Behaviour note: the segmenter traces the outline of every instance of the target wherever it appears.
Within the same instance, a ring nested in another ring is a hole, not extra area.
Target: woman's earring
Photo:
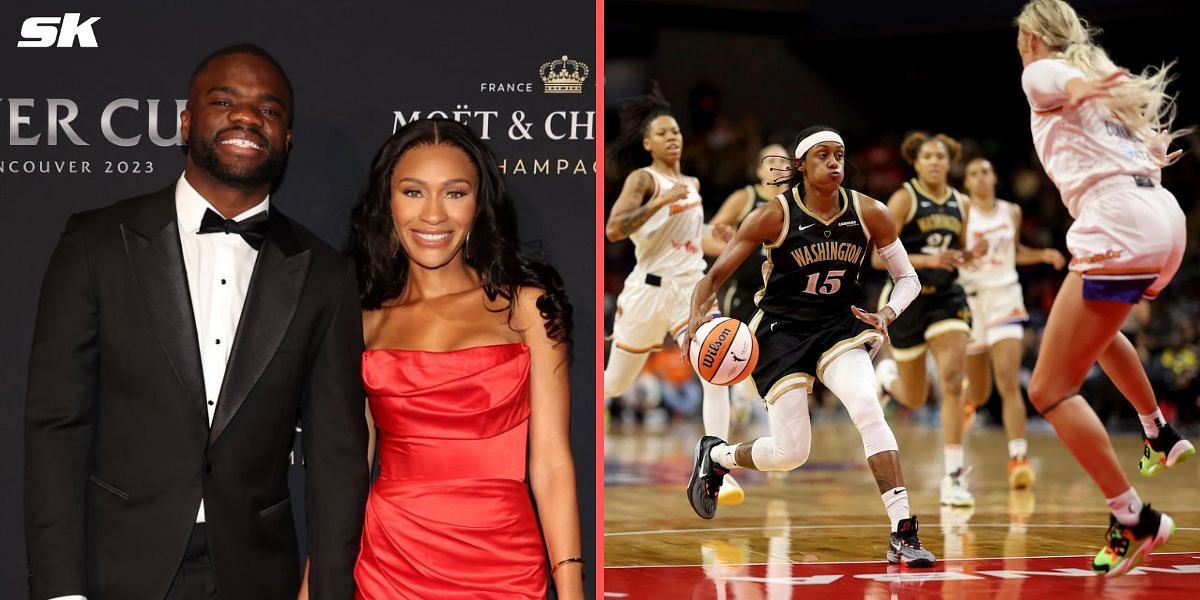
[[[470,239],[471,231],[469,231],[465,237],[463,251],[464,258],[470,258]]]

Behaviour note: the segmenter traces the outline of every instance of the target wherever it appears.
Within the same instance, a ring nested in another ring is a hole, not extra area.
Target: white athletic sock
[[[737,444],[721,444],[713,447],[710,451],[710,458],[726,469],[732,469],[740,466],[735,463],[734,455]]]
[[[1130,487],[1129,489],[1113,498],[1107,498],[1106,501],[1115,518],[1123,525],[1128,527],[1136,525],[1139,521],[1140,512],[1143,507],[1143,503],[1134,488]]]
[[[962,468],[964,464],[964,452],[962,444],[946,444],[944,447],[944,459],[945,473],[949,475]]]
[[[1143,427],[1146,437],[1152,439],[1156,438],[1159,433],[1159,422],[1165,423],[1165,419],[1162,414],[1161,409],[1156,409],[1154,413],[1147,415],[1138,414],[1138,417]]]
[[[718,386],[702,381],[703,396],[702,417],[705,431],[705,435],[718,437],[723,440],[727,440],[729,436],[730,418],[730,387]]]
[[[899,521],[910,517],[909,501],[907,491],[905,487],[897,487],[880,494],[891,522],[891,532],[897,532]]]
[[[1010,440],[1008,443],[1008,449],[1010,458],[1022,457],[1026,457],[1028,447],[1027,440],[1023,438]]]

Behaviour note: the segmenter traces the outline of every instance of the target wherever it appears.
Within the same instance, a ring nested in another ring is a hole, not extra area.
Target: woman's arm
[[[778,242],[785,228],[784,212],[778,202],[772,202],[756,209],[748,215],[714,263],[695,287],[692,295],[691,308],[687,332],[680,350],[686,354],[696,330],[703,320],[715,300],[717,290],[744,261],[763,244]]]
[[[1012,206],[1012,213],[1014,226],[1015,264],[1020,266],[1039,264],[1050,264],[1057,270],[1061,270],[1065,265],[1066,261],[1064,256],[1057,250],[1053,248],[1037,248],[1026,246],[1020,242],[1020,237],[1022,218],[1022,211],[1019,205],[1014,204]]]
[[[681,182],[647,203],[643,204],[654,192],[655,184],[650,175],[639,169],[627,176],[621,192],[610,213],[605,229],[606,238],[612,242],[623,240],[642,226],[662,207],[686,196],[688,192],[687,186]]]
[[[514,318],[514,328],[521,330],[531,354],[530,390],[531,394],[530,439],[530,480],[551,565],[555,566],[553,577],[558,597],[566,600],[583,599],[583,562],[559,563],[565,559],[582,557],[574,462],[569,443],[570,396],[566,346],[547,337],[544,319],[535,304],[542,293],[540,289],[528,287],[519,291]]]

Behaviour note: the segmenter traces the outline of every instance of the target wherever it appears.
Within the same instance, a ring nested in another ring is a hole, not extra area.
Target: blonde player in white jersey
[[[680,173],[683,142],[681,131],[656,83],[649,93],[624,102],[621,111],[622,132],[612,147],[612,157],[619,163],[630,167],[644,163],[648,155],[651,165],[631,171],[612,209],[604,231],[610,243],[629,238],[635,245],[636,266],[626,279],[618,300],[613,332],[613,341],[604,375],[604,398],[611,398],[622,395],[642,369],[650,353],[660,350],[667,334],[679,340],[688,321],[691,291],[706,269],[704,254],[718,254],[733,232],[727,224],[706,228],[698,180]],[[704,427],[706,435],[728,436],[730,420],[730,388],[702,382]],[[738,504],[744,499],[744,493],[734,481],[718,500],[723,504]]]
[[[1017,204],[995,198],[997,179],[991,163],[985,158],[975,158],[966,164],[964,183],[971,205],[971,217],[966,227],[966,236],[978,246],[979,241],[986,240],[986,252],[960,269],[959,282],[966,292],[972,316],[972,328],[966,357],[968,382],[964,394],[964,430],[968,429],[977,409],[986,403],[992,392],[992,371],[1002,402],[1002,418],[1008,441],[1009,458],[1008,471],[1010,486],[1017,490],[1032,486],[1035,476],[1028,459],[1028,444],[1025,436],[1026,410],[1019,379],[1023,348],[1024,322],[1028,320],[1016,265],[1052,264],[1056,270],[1065,267],[1065,257],[1055,249],[1030,248],[1020,243],[1021,208]]]
[[[1098,486],[1112,511],[1106,543],[1091,565],[1098,574],[1122,575],[1167,541],[1174,531],[1173,519],[1143,503],[1122,470],[1102,423],[1078,390],[1087,373],[1097,360],[1118,388],[1138,409],[1147,431],[1141,473],[1151,475],[1196,452],[1169,427],[1158,410],[1148,416],[1140,410],[1154,396],[1135,349],[1118,329],[1137,301],[1156,297],[1177,271],[1186,246],[1185,217],[1172,193],[1160,187],[1161,169],[1177,159],[1181,151],[1168,153],[1169,143],[1187,131],[1172,131],[1173,99],[1166,94],[1169,67],[1133,75],[1117,66],[1091,38],[1092,33],[1069,5],[1059,0],[1032,0],[1017,17],[1017,48],[1024,66],[1022,85],[1030,107],[1033,141],[1040,160],[1075,221],[1066,235],[1072,262],[1049,316],[1029,388],[1030,400]]]

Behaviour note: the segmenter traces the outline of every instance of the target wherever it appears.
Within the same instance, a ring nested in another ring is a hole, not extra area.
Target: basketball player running
[[[974,498],[967,488],[962,440],[964,359],[970,329],[971,315],[963,289],[956,282],[958,269],[970,259],[963,234],[968,218],[968,205],[948,183],[950,165],[959,157],[960,147],[957,141],[943,134],[931,136],[922,131],[907,135],[901,145],[901,156],[914,167],[917,177],[905,183],[888,201],[888,208],[900,238],[922,283],[921,293],[908,312],[893,323],[890,329],[893,360],[880,361],[878,378],[885,391],[901,404],[911,409],[921,407],[928,398],[926,349],[932,352],[937,368],[941,394],[941,425],[944,441],[944,475],[940,488],[941,504],[953,507],[974,507]],[[880,303],[887,301],[893,289],[886,285]],[[884,267],[877,257],[873,262],[877,269]]]
[[[1105,496],[1112,513],[1106,543],[1093,560],[1093,570],[1109,575],[1123,575],[1173,535],[1173,519],[1143,503],[1124,475],[1102,423],[1078,390],[1088,371],[1098,361],[1120,391],[1128,397],[1148,424],[1141,472],[1147,476],[1196,452],[1190,443],[1179,438],[1156,409],[1151,416],[1141,412],[1143,404],[1152,407],[1153,393],[1134,347],[1118,330],[1134,304],[1143,298],[1152,299],[1169,283],[1180,265],[1186,242],[1185,216],[1173,195],[1161,187],[1161,168],[1175,162],[1181,151],[1167,153],[1170,141],[1188,132],[1171,130],[1175,104],[1164,88],[1170,80],[1169,67],[1133,75],[1115,65],[1101,47],[1091,41],[1092,32],[1069,5],[1058,0],[1035,0],[1025,5],[1017,20],[1017,48],[1023,63],[1022,86],[1031,109],[1031,127],[1036,151],[1074,221],[1066,236],[1072,263],[1050,313],[1029,387],[1030,399]]]
[[[992,392],[992,370],[1002,402],[1002,418],[1008,441],[1009,456],[1008,471],[1010,486],[1015,489],[1029,488],[1036,477],[1027,457],[1028,445],[1025,435],[1026,410],[1019,379],[1023,348],[1024,322],[1028,320],[1016,265],[1052,264],[1056,270],[1065,267],[1065,257],[1053,248],[1031,248],[1020,243],[1019,236],[1022,219],[1021,209],[1017,204],[995,198],[996,175],[991,163],[985,158],[975,158],[966,165],[964,186],[970,197],[971,213],[966,235],[971,240],[987,239],[987,251],[961,270],[959,280],[967,294],[973,322],[966,356],[967,382],[964,403],[964,433],[969,430],[977,409],[986,403]]]
[[[812,436],[807,400],[815,377],[841,400],[861,436],[866,456],[892,524],[887,560],[917,567],[932,566],[935,557],[920,544],[916,517],[910,515],[896,439],[884,418],[875,387],[867,346],[887,341],[887,327],[919,293],[921,286],[882,203],[839,186],[844,178],[845,146],[838,132],[819,125],[803,131],[795,147],[792,188],[750,214],[693,293],[688,329],[689,337],[704,320],[717,289],[760,246],[768,250],[757,314],[750,325],[758,340],[760,351],[753,377],[768,409],[770,436],[734,445],[712,435],[699,440],[687,498],[701,518],[712,519],[717,509],[717,495],[728,472],[738,467],[764,471],[789,471],[807,462]],[[897,288],[890,302],[877,313],[868,313],[857,307],[865,300],[858,280],[862,263],[872,244],[878,245]]]
[[[613,243],[628,238],[635,246],[636,266],[626,279],[618,299],[612,345],[604,374],[604,398],[614,398],[624,393],[642,369],[650,353],[660,350],[667,333],[677,339],[687,322],[688,295],[707,267],[703,255],[706,249],[715,255],[732,232],[728,226],[714,226],[710,235],[703,235],[704,216],[698,180],[680,173],[683,142],[681,131],[657,85],[652,83],[650,93],[625,101],[621,111],[622,132],[613,146],[613,158],[620,164],[632,166],[650,158],[650,165],[631,171],[605,225],[606,238]],[[730,420],[729,389],[702,381],[704,427],[706,434],[727,437]],[[741,489],[733,482],[722,498],[724,504],[738,504],[745,498]]]
[[[730,194],[713,218],[708,222],[712,225],[727,225],[736,230],[753,210],[772,201],[775,196],[788,189],[788,183],[782,173],[790,171],[790,163],[787,150],[780,144],[770,144],[759,150],[756,174],[759,183],[747,186]],[[719,294],[719,306],[723,314],[748,324],[756,312],[755,295],[763,286],[762,268],[767,254],[766,249],[760,249],[749,256],[731,275]],[[733,391],[741,398],[761,401],[751,379],[747,378],[733,387]]]

